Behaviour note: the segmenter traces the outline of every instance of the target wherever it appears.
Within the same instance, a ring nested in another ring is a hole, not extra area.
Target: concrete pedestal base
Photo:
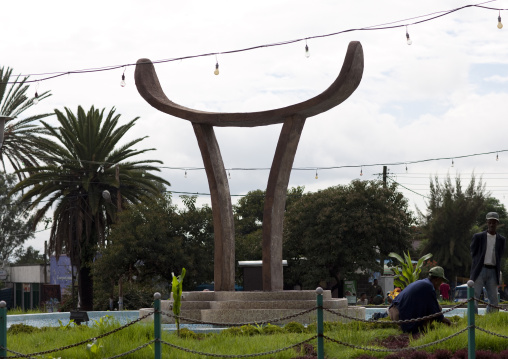
[[[181,317],[189,318],[206,322],[221,323],[234,323],[261,322],[280,318],[299,313],[305,310],[316,307],[316,293],[313,289],[309,291],[245,292],[212,292],[184,292],[182,296]],[[323,304],[324,308],[336,310],[343,314],[361,319],[365,319],[365,307],[348,307],[346,298],[331,298],[331,291],[323,291]],[[313,311],[302,315],[273,323],[276,324],[285,324],[292,321],[308,324],[316,321],[317,312]],[[161,301],[161,311],[172,314],[172,299]],[[345,321],[343,318],[328,312],[324,310],[324,321]],[[162,323],[174,323],[174,318],[162,315]],[[152,311],[154,308],[143,308],[138,315],[143,316]],[[153,320],[152,315],[144,320]],[[187,320],[180,323],[192,323]]]

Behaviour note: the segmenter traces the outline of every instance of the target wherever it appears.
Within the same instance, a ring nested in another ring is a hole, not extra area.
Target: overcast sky
[[[363,79],[354,94],[338,107],[306,121],[293,167],[311,167],[311,171],[292,171],[289,186],[305,186],[305,191],[315,191],[356,179],[367,180],[378,178],[384,164],[454,157],[499,151],[499,162],[494,154],[453,159],[426,162],[406,165],[388,165],[390,174],[406,188],[399,188],[408,197],[411,207],[425,210],[430,176],[461,175],[465,185],[473,172],[484,179],[491,194],[507,206],[508,182],[508,129],[508,11],[500,11],[507,24],[501,31],[497,26],[499,11],[470,7],[419,25],[413,23],[430,17],[425,15],[477,3],[462,1],[299,1],[175,1],[143,0],[74,2],[60,1],[11,1],[2,3],[2,39],[0,43],[0,65],[12,67],[16,74],[52,73],[135,63],[140,58],[160,60],[217,52],[220,74],[214,75],[216,56],[209,56],[157,64],[156,70],[165,93],[174,102],[194,109],[221,112],[246,112],[273,109],[304,101],[324,91],[338,76],[349,41],[357,40],[362,43],[365,59]],[[51,90],[53,96],[41,102],[25,115],[47,112],[68,107],[75,112],[78,107],[116,108],[124,123],[139,115],[137,124],[125,140],[149,135],[137,148],[156,148],[146,157],[163,160],[165,167],[179,167],[183,170],[161,169],[161,175],[170,182],[172,191],[210,193],[204,170],[189,170],[204,167],[190,122],[161,113],[141,99],[134,84],[134,66],[128,66],[110,71],[67,75],[32,85],[30,92]],[[226,168],[270,168],[281,125],[251,128],[215,128]],[[240,195],[252,190],[266,188],[268,170],[229,170],[231,195]],[[307,40],[311,56],[305,57],[305,40],[288,45],[266,48],[227,55],[222,52],[290,40],[303,39],[350,29],[386,24],[407,26],[412,45],[406,44],[406,27],[383,30],[357,31]],[[45,231],[28,243],[41,249],[50,231]],[[487,7],[508,9],[507,0],[484,3]],[[362,166],[352,168],[325,170],[320,167]],[[209,195],[199,196],[199,203],[210,203]],[[120,82],[124,68],[127,85],[122,88]]]

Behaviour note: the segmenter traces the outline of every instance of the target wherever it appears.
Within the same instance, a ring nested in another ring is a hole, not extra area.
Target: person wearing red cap
[[[497,226],[499,222],[499,215],[495,212],[490,212],[486,214],[487,226],[487,231],[477,233],[472,237],[470,248],[472,259],[472,264],[470,274],[470,279],[474,281],[474,286],[475,298],[479,299],[484,286],[486,290],[489,302],[487,309],[487,313],[498,311],[493,306],[498,306],[497,287],[500,282],[500,272],[501,258],[505,249],[506,238],[497,233]],[[478,303],[475,302],[477,312]]]

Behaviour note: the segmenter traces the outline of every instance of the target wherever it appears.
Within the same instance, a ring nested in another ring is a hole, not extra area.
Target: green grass
[[[16,307],[18,308],[12,308],[8,310],[7,314],[10,315],[29,314],[35,314],[46,313],[42,308],[38,308],[34,309],[24,310],[22,308]]]
[[[177,346],[207,353],[235,355],[248,354],[270,351],[300,342],[315,335],[315,325],[311,325],[304,333],[277,333],[277,330],[254,327],[232,329],[219,334],[203,335],[185,331],[180,339],[176,334],[163,332],[163,340]],[[8,348],[21,353],[32,353],[64,346],[95,337],[119,327],[118,323],[110,318],[87,326],[73,326],[54,328],[33,329],[30,333],[26,327],[21,326],[8,332]],[[153,339],[153,324],[138,323],[97,341],[96,343],[97,353],[92,353],[84,343],[78,347],[41,356],[41,358],[104,358],[126,352]],[[380,322],[381,324],[354,322],[346,324],[336,323],[325,323],[325,335],[340,341],[362,347],[381,348],[375,345],[375,341],[384,338],[402,333],[398,327]],[[449,327],[436,323],[427,334],[411,341],[410,346],[415,347],[438,340],[457,332],[467,326],[467,319],[456,317],[456,325]],[[376,352],[354,349],[325,340],[325,357],[330,358],[353,358],[363,355],[369,355],[381,358],[391,353],[385,352]],[[480,327],[504,335],[508,335],[508,313],[497,313],[485,316],[476,316],[476,324]],[[498,353],[506,348],[506,339],[493,336],[477,330],[476,337],[477,349],[490,350]],[[453,352],[459,349],[467,348],[467,331],[441,344],[431,346],[425,350],[432,352],[438,349],[447,349]],[[162,358],[194,359],[207,357],[185,352],[162,344]],[[293,358],[305,355],[292,349],[278,353],[257,357],[264,359],[274,358],[279,359]],[[154,344],[124,358],[153,358]],[[316,347],[316,339],[312,343]]]

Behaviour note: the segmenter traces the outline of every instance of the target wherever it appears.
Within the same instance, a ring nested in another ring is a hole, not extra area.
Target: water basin
[[[70,320],[70,312],[57,312],[53,313],[7,315],[7,328],[14,324],[23,324],[38,327],[57,327],[61,325],[67,325]],[[87,312],[90,320],[88,323],[84,323],[81,325],[92,325],[102,317],[108,315],[116,319],[119,323],[123,325],[139,318],[139,311],[133,310],[131,311],[93,311]],[[217,332],[226,329],[215,326],[204,324],[182,324],[180,328],[187,328],[197,333],[204,333]],[[366,314],[365,319],[370,320],[375,313],[381,313],[386,312],[386,308],[373,308],[365,307]],[[458,308],[444,314],[448,317],[457,315],[462,316],[466,316],[467,312],[467,308]],[[162,329],[169,332],[176,331],[176,324],[162,324]],[[479,315],[485,314],[486,308],[479,308]]]
[[[7,315],[7,328],[14,324],[23,324],[38,327],[57,327],[61,325],[67,325],[70,321],[70,312],[55,312],[53,313],[25,314],[13,315]],[[134,310],[132,311],[91,311],[87,312],[89,319],[88,325],[92,325],[94,322],[107,315],[111,316],[117,320],[123,325],[128,323],[138,318],[139,316],[139,311]],[[81,325],[85,325],[88,323],[84,323]]]

